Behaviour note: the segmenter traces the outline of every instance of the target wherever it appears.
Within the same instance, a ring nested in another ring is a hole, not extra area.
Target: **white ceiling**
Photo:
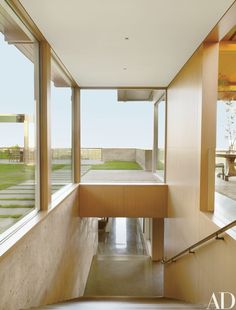
[[[233,0],[20,0],[27,11],[72,75],[81,87],[150,86],[167,86],[188,59],[233,2]],[[126,36],[130,40],[125,40]]]

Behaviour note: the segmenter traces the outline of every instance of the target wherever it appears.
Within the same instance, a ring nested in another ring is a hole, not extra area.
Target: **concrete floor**
[[[215,200],[214,213],[210,213],[208,214],[211,219],[215,223],[220,227],[222,227],[230,223],[235,220],[236,220],[236,177],[231,177],[230,176],[229,181],[225,181],[222,179],[218,177],[216,177],[215,182]],[[227,231],[228,234],[235,239],[236,239],[236,227],[234,227]]]
[[[99,230],[99,240],[97,254],[100,255],[147,255],[146,249],[141,236],[141,229],[136,219],[130,218],[110,218],[106,227],[106,230]]]
[[[163,284],[163,266],[159,263],[152,262],[150,257],[147,255],[145,247],[142,241],[141,233],[137,219],[132,219],[116,218],[112,219],[111,228],[109,233],[100,232],[98,252],[93,260],[88,279],[85,291],[84,296],[138,296],[147,297],[162,296],[163,292],[162,288]]]
[[[230,180],[226,181],[221,178],[217,177],[215,179],[215,184],[216,192],[217,192],[230,198],[234,200],[236,200],[236,177],[229,177],[229,179]]]

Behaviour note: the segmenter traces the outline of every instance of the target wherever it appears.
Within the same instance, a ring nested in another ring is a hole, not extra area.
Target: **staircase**
[[[113,310],[131,310],[135,309],[142,310],[146,310],[150,309],[155,310],[161,309],[162,310],[167,310],[198,309],[205,309],[206,307],[184,303],[179,301],[165,298],[139,298],[119,297],[100,298],[94,297],[86,298],[82,297],[77,299],[63,303],[59,304],[42,307],[38,308],[33,308],[40,310],[48,309],[73,310]]]

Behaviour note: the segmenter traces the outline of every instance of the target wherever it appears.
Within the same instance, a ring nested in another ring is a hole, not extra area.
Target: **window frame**
[[[23,217],[0,234],[0,244],[4,243],[4,242],[21,228],[33,218],[37,215],[40,210],[40,155],[39,130],[39,119],[40,99],[39,90],[40,76],[40,72],[39,68],[40,64],[39,59],[39,47],[40,43],[33,34],[26,26],[23,22],[7,2],[0,1],[0,9],[3,15],[6,13],[17,27],[31,40],[30,44],[34,45],[33,49],[34,55],[34,92],[35,112],[34,114],[35,120],[34,124],[35,128],[35,181],[35,205],[33,210]],[[17,44],[27,44],[21,41],[17,42],[11,42],[17,49]],[[24,54],[21,50],[20,53]]]

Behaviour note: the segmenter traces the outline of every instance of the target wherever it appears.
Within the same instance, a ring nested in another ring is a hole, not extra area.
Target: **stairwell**
[[[137,219],[117,218],[109,220],[108,226],[103,230],[99,230],[99,243],[97,253],[93,259],[87,283],[83,297],[61,303],[46,306],[38,308],[33,308],[38,310],[49,309],[64,309],[68,310],[73,309],[89,310],[136,309],[205,309],[202,306],[189,304],[174,299],[163,298],[163,264],[152,261],[146,250],[141,231],[140,226]]]

